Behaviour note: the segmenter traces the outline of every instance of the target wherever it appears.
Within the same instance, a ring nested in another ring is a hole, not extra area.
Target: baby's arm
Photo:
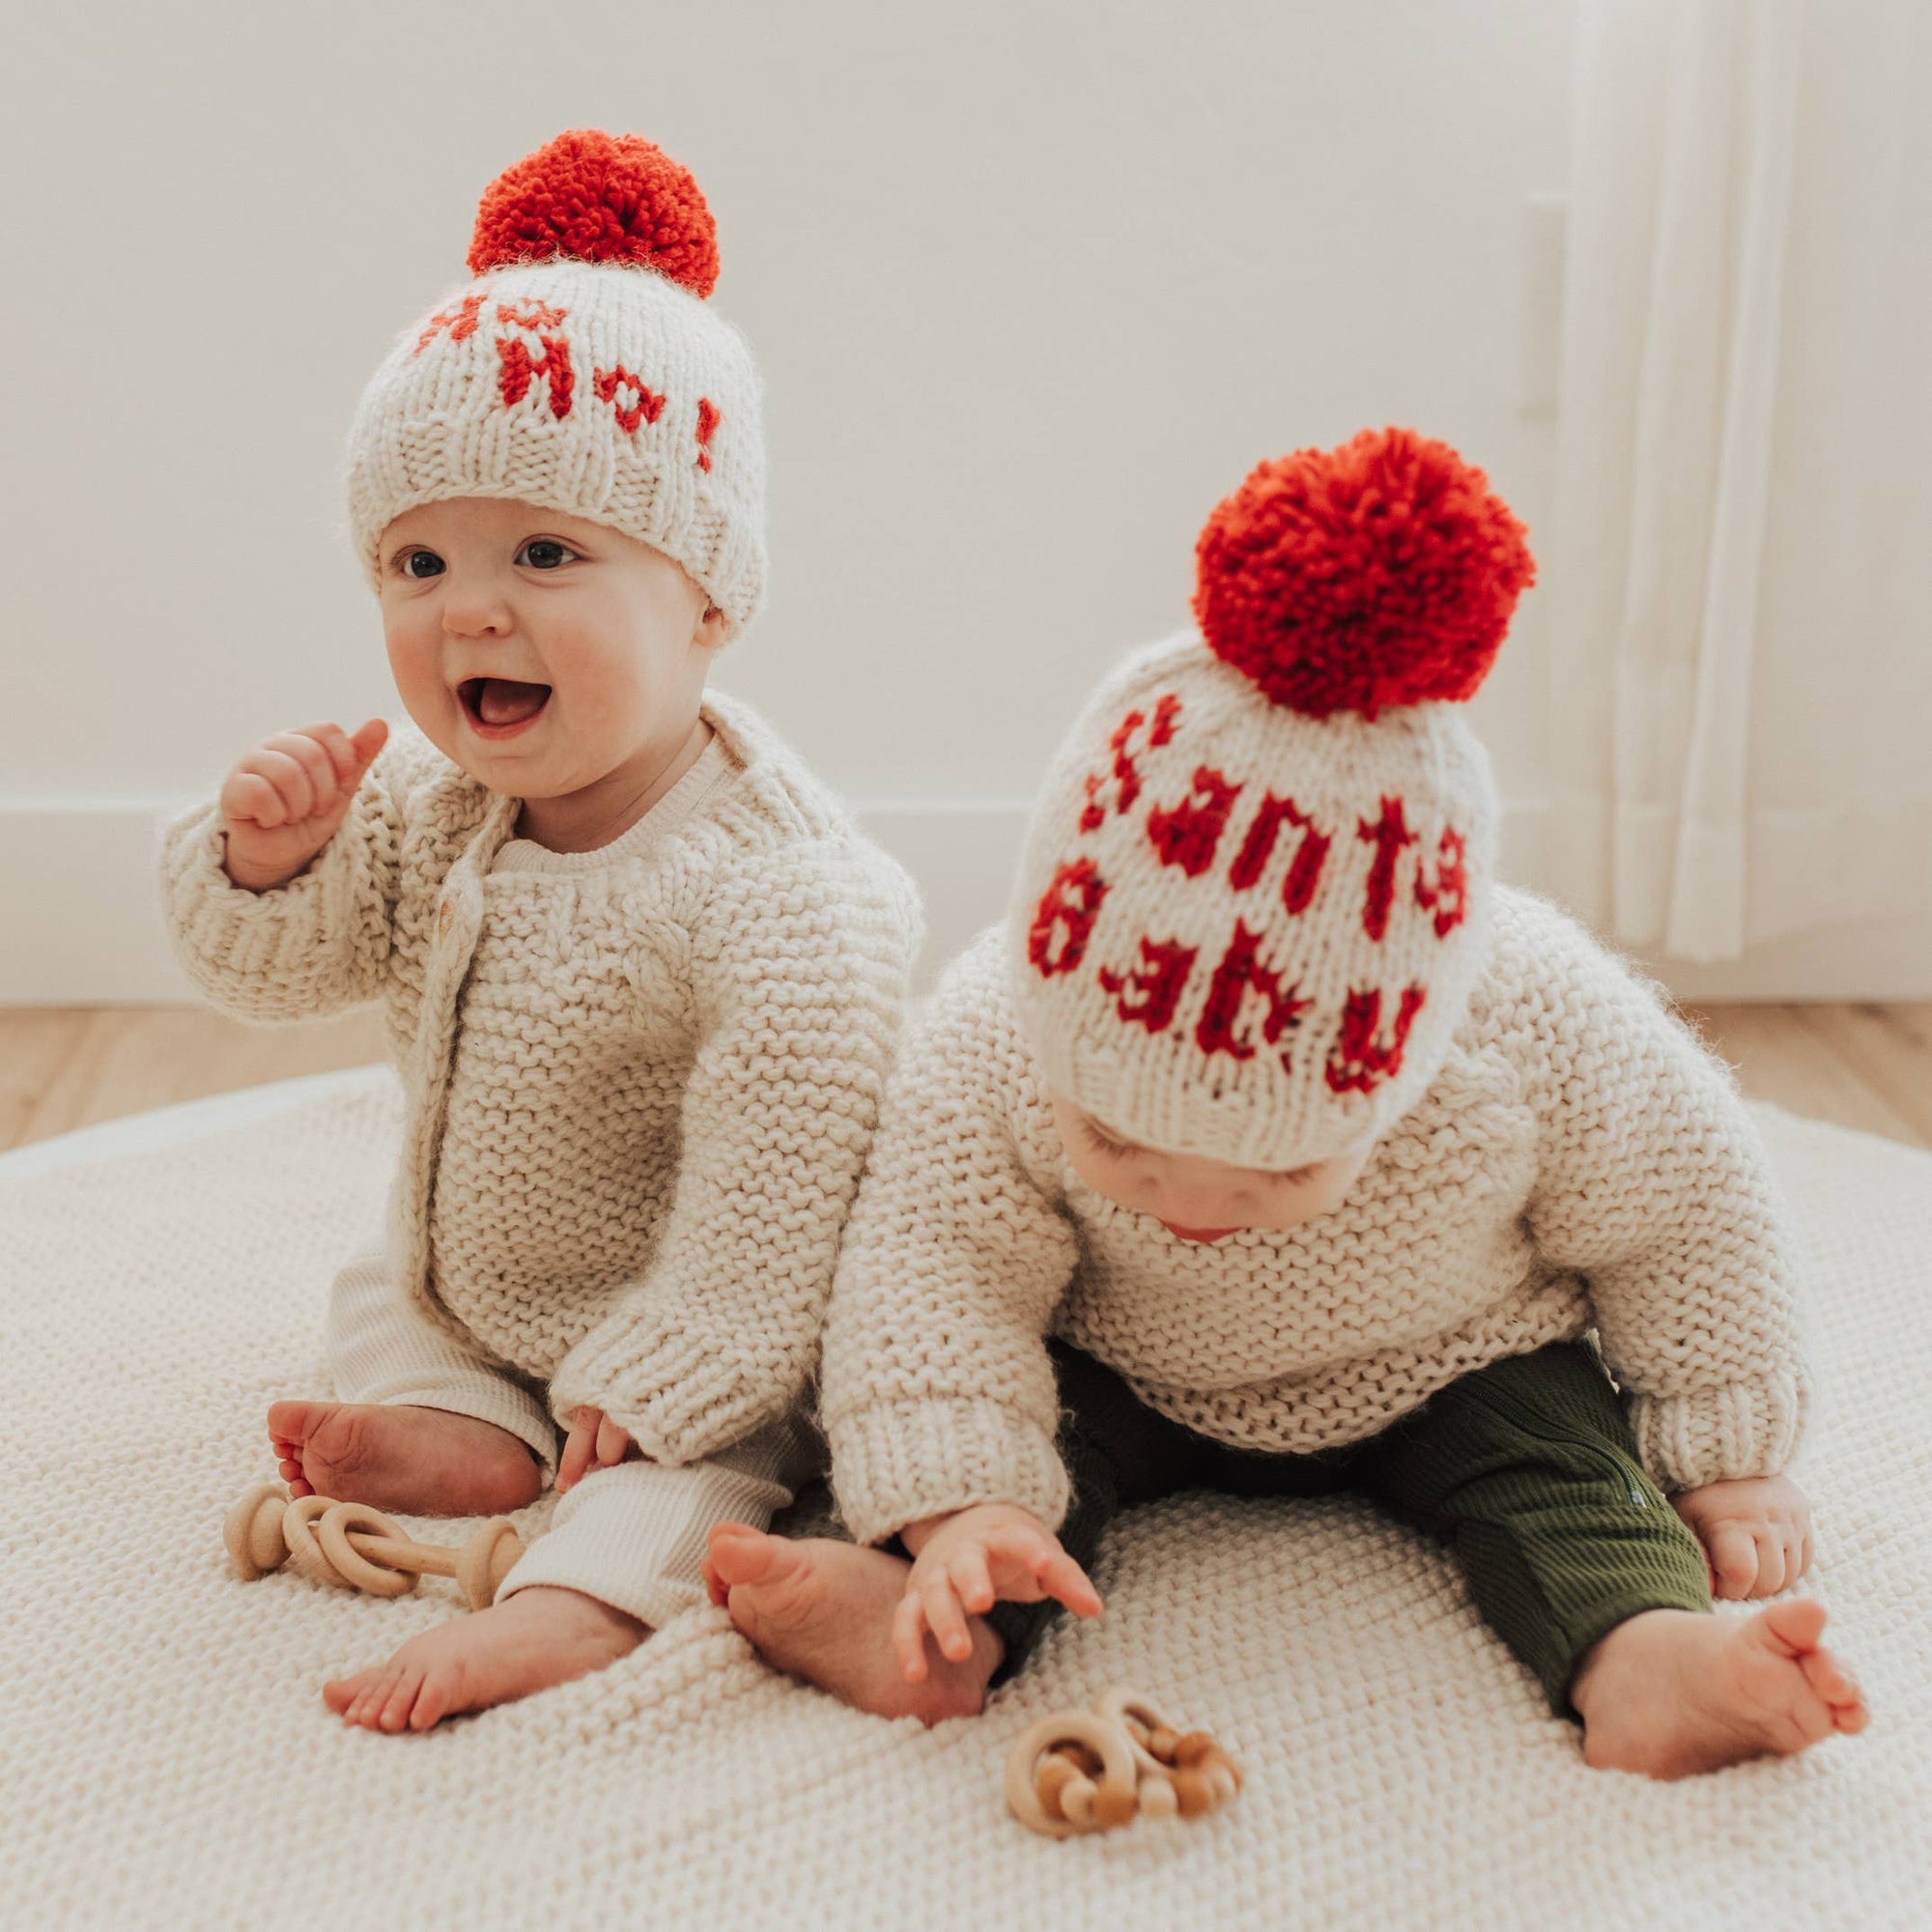
[[[380,719],[350,735],[329,724],[275,734],[244,755],[229,773],[215,801],[190,810],[167,829],[162,855],[164,918],[177,954],[192,983],[213,1003],[242,1018],[267,1021],[299,1020],[379,998],[388,961],[399,871],[403,803],[429,749],[411,734],[393,742]]]
[[[1037,1074],[1009,1021],[999,956],[988,934],[952,965],[900,1057],[838,1264],[823,1342],[821,1407],[840,1512],[856,1542],[877,1543],[911,1524],[982,1504],[1008,1504],[1051,1530],[1065,1513],[1068,1479],[1054,1445],[1060,1404],[1044,1335],[1079,1257],[1075,1232],[1057,1202],[1046,1197],[1020,1158],[1019,1122],[1040,1100]]]
[[[1801,1346],[1777,1188],[1758,1133],[1728,1069],[1626,966],[1552,907],[1522,1016],[1530,1031],[1526,1094],[1539,1118],[1539,1177],[1525,1215],[1546,1258],[1587,1276],[1605,1358],[1629,1399],[1632,1423],[1645,1465],[1669,1492],[1780,1474],[1797,1450],[1811,1391]]]
[[[694,936],[690,969],[700,1035],[683,1100],[678,1181],[653,1263],[558,1363],[550,1386],[554,1413],[567,1423],[580,1406],[597,1409],[653,1461],[688,1463],[733,1443],[799,1400],[809,1378],[840,1236],[868,1149],[897,1033],[920,925],[917,895],[900,868],[869,844],[829,842],[751,856],[716,882]]]

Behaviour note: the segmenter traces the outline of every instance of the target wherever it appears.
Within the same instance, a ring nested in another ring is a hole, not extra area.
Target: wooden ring
[[[1128,1739],[1137,1768],[1142,1776],[1171,1777],[1173,1767],[1163,1761],[1135,1737],[1127,1719],[1133,1719],[1151,1733],[1164,1729],[1173,1730],[1171,1722],[1152,1700],[1126,1686],[1115,1686],[1096,1699],[1094,1709],[1101,1718],[1117,1725]]]
[[[454,1576],[472,1611],[490,1607],[506,1576],[524,1554],[524,1547],[513,1523],[506,1517],[491,1520],[470,1538],[458,1558]]]
[[[224,1541],[234,1574],[242,1580],[254,1580],[284,1564],[290,1554],[280,1527],[289,1497],[281,1483],[261,1483],[246,1492],[230,1511],[224,1524]]]
[[[334,1506],[332,1499],[313,1494],[288,1502],[282,1518],[281,1531],[290,1561],[298,1573],[314,1583],[334,1588],[347,1587],[347,1579],[337,1573],[320,1548],[313,1525]]]
[[[411,1592],[418,1581],[416,1572],[378,1564],[349,1541],[352,1529],[406,1542],[397,1524],[377,1509],[352,1502],[332,1503],[314,1528],[322,1553],[343,1582],[380,1598],[393,1598]]]
[[[1089,1747],[1099,1756],[1102,1768],[1095,1794],[1109,1793],[1106,1804],[1096,1804],[1096,1812],[1112,1814],[1126,1800],[1129,1817],[1137,1787],[1136,1765],[1130,1742],[1122,1729],[1092,1712],[1072,1710],[1052,1713],[1037,1719],[1016,1739],[1007,1760],[1006,1786],[1009,1807],[1020,1822],[1040,1834],[1061,1838],[1102,1828],[1097,1820],[1084,1826],[1048,1814],[1036,1788],[1039,1758],[1055,1746],[1071,1740]]]

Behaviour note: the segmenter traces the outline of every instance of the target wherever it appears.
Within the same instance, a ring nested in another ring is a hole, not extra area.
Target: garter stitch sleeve
[[[208,800],[178,818],[162,835],[162,916],[177,957],[193,985],[214,1005],[242,1019],[260,1022],[299,1021],[381,998],[391,949],[392,925],[398,901],[405,814],[412,792],[443,761],[420,734],[403,730],[392,736],[362,780],[342,825],[304,870],[283,885],[258,894],[235,885],[223,868],[225,836],[217,803]]]
[[[833,1483],[842,1518],[859,1543],[878,1543],[912,1520],[987,1501],[1013,1501],[1056,1528],[1066,1511],[1068,1481],[1054,1445],[1059,1402],[1044,1335],[1079,1258],[1075,1229],[1028,1170],[1017,1136],[1023,1114],[1042,1094],[1007,1009],[995,932],[978,942],[952,966],[895,1068],[871,1158],[842,1250],[823,1341],[821,1413],[833,1452]]]
[[[1536,900],[1519,934],[1525,1075],[1539,1126],[1539,1179],[1525,1210],[1537,1245],[1552,1263],[1587,1276],[1605,1359],[1632,1403],[1632,1422],[1646,1467],[1668,1490],[1783,1471],[1796,1450],[1809,1403],[1776,1181],[1728,1066],[1703,1045],[1648,983],[1554,905]]]
[[[760,852],[726,868],[711,891],[695,933],[691,968],[699,1037],[683,1104],[678,1182],[665,1229],[648,1269],[558,1363],[550,1389],[553,1411],[565,1424],[578,1405],[600,1406],[656,1461],[684,1464],[733,1443],[799,1399],[810,1375],[839,1241],[873,1133],[923,923],[916,891],[900,867],[866,842],[826,839]]]

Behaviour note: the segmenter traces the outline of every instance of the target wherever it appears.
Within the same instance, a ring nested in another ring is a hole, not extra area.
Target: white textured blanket
[[[387,1076],[371,1070],[203,1104],[0,1157],[0,1920],[24,1925],[1005,1927],[1769,1927],[1932,1925],[1932,1155],[1762,1108],[1761,1118],[1791,1196],[1823,1401],[1799,1470],[1819,1520],[1816,1591],[1876,1713],[1864,1736],[1671,1787],[1584,1768],[1576,1739],[1471,1611],[1450,1561],[1364,1504],[1179,1499],[1119,1525],[1101,1561],[1106,1618],[1060,1631],[982,1718],[931,1730],[861,1717],[765,1670],[716,1610],[694,1611],[608,1673],[415,1739],[345,1731],[320,1705],[319,1685],[457,1608],[446,1585],[393,1603],[320,1589],[284,1571],[247,1586],[226,1575],[219,1520],[243,1487],[271,1473],[260,1418],[272,1397],[324,1387],[317,1337],[328,1274],[386,1180],[398,1111]],[[1250,1773],[1240,1801],[1213,1818],[1061,1844],[1032,1838],[1003,1812],[1003,1752],[1029,1718],[1123,1678],[1221,1735]]]

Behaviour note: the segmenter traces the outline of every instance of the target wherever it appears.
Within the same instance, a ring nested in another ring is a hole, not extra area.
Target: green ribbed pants
[[[1652,1606],[1709,1611],[1712,1606],[1702,1548],[1642,1467],[1621,1402],[1589,1341],[1562,1343],[1491,1364],[1448,1385],[1379,1434],[1337,1450],[1293,1456],[1235,1448],[1196,1434],[1146,1407],[1119,1377],[1094,1358],[1053,1340],[1063,1414],[1058,1444],[1074,1491],[1060,1541],[1083,1567],[1090,1565],[1102,1532],[1117,1511],[1188,1489],[1212,1489],[1246,1496],[1299,1496],[1355,1490],[1451,1546],[1484,1618],[1538,1680],[1557,1716],[1576,1719],[1567,1690],[1582,1655],[1616,1623]],[[1007,1647],[995,1683],[1019,1670],[1059,1605],[998,1604],[988,1618]]]

